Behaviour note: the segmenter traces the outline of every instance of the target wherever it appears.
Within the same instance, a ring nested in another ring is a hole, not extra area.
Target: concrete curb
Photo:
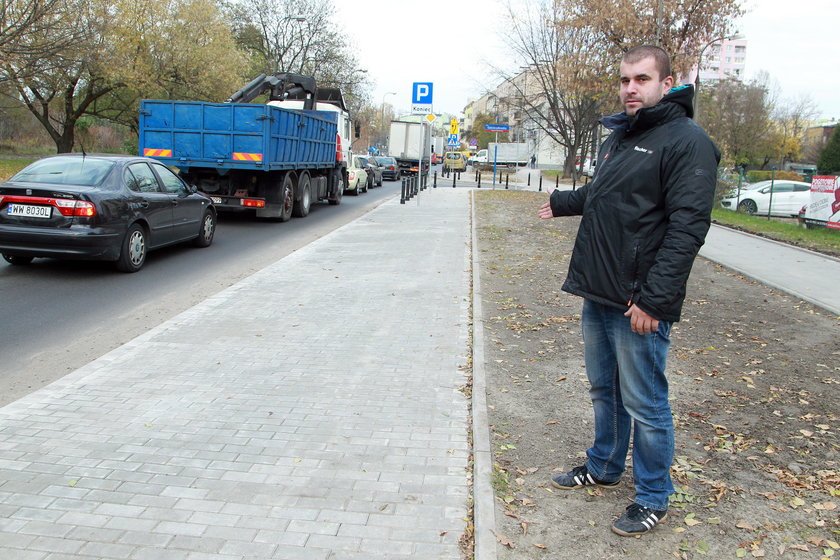
[[[492,484],[493,458],[490,440],[486,396],[486,372],[484,366],[484,342],[482,304],[476,226],[476,216],[475,199],[471,192],[472,268],[473,363],[472,405],[473,453],[474,462],[473,473],[475,560],[496,560],[495,513],[495,499]]]

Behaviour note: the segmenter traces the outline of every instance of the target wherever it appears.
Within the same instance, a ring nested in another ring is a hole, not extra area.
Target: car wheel
[[[142,226],[135,223],[130,226],[126,235],[123,241],[121,252],[116,264],[117,269],[123,272],[133,273],[139,271],[145,262],[147,251],[147,242],[146,233]]]
[[[299,199],[295,203],[293,214],[296,217],[306,217],[309,213],[311,205],[311,192],[309,174],[304,174],[301,178],[298,185],[299,193]]]
[[[755,201],[749,199],[740,202],[738,206],[739,210],[747,214],[757,214],[757,206]]]
[[[29,256],[11,255],[4,253],[2,256],[9,264],[17,266],[27,265],[31,263],[34,257]]]
[[[216,227],[216,218],[215,214],[212,210],[207,209],[204,214],[201,223],[199,234],[193,241],[194,246],[203,248],[211,245],[214,235]]]
[[[279,219],[280,222],[285,222],[291,219],[294,206],[294,190],[293,183],[290,173],[285,173],[281,189],[281,201],[282,207]]]

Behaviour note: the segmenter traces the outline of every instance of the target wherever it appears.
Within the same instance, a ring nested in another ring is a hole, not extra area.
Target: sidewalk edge
[[[484,345],[483,322],[476,224],[476,209],[474,193],[470,193],[472,241],[472,303],[473,325],[473,354],[472,359],[473,373],[472,394],[474,471],[473,475],[475,560],[496,560],[495,514],[495,500],[492,486],[493,458],[490,442],[486,395],[486,374],[484,366]]]

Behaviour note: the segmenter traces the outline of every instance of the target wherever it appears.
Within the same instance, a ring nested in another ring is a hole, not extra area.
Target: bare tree
[[[0,59],[2,63],[0,70],[0,83],[9,81],[15,78],[27,77],[40,72],[50,71],[60,59],[57,54],[84,38],[84,28],[79,25],[80,12],[74,0],[0,0]]]
[[[598,48],[598,36],[577,19],[566,2],[551,1],[528,4],[524,6],[520,3],[507,5],[511,24],[506,40],[517,60],[526,65],[517,75],[501,73],[506,83],[500,88],[513,91],[504,101],[520,109],[524,120],[565,149],[564,175],[575,173],[575,157],[587,148],[592,141],[597,122],[612,98],[612,92],[605,94],[607,87],[605,80],[610,74],[611,61],[603,57],[603,49]]]
[[[329,87],[340,87],[352,108],[358,111],[369,104],[369,83],[364,71],[359,69],[356,59],[340,28],[334,22],[335,10],[332,0],[240,0],[229,7],[238,43],[251,55],[253,73],[291,72],[314,76],[319,85]]]
[[[740,0],[658,0],[654,2],[640,2],[636,0],[555,0],[567,2],[578,20],[587,24],[601,39],[601,47],[615,60],[632,47],[643,44],[658,45],[671,55],[674,77],[687,76],[692,68],[699,64],[699,58],[708,42],[725,38],[733,33],[734,22],[744,13]]]
[[[617,108],[617,68],[621,55],[631,47],[642,44],[658,44],[671,54],[675,76],[687,75],[697,63],[702,50],[709,41],[727,36],[734,20],[743,13],[738,0],[662,0],[653,3],[634,0],[532,0],[528,2],[509,2],[510,25],[507,40],[517,62],[527,66],[518,73],[498,71],[506,83],[498,89],[513,88],[516,99],[529,121],[566,150],[564,173],[574,172],[575,157],[592,142],[598,119],[605,111]]]

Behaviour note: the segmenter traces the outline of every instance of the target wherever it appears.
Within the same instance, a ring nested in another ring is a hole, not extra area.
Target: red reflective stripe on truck
[[[239,153],[235,152],[231,154],[233,160],[242,161],[246,161],[261,162],[263,159],[263,153]]]
[[[147,157],[172,157],[172,149],[162,149],[144,148],[143,155]]]

